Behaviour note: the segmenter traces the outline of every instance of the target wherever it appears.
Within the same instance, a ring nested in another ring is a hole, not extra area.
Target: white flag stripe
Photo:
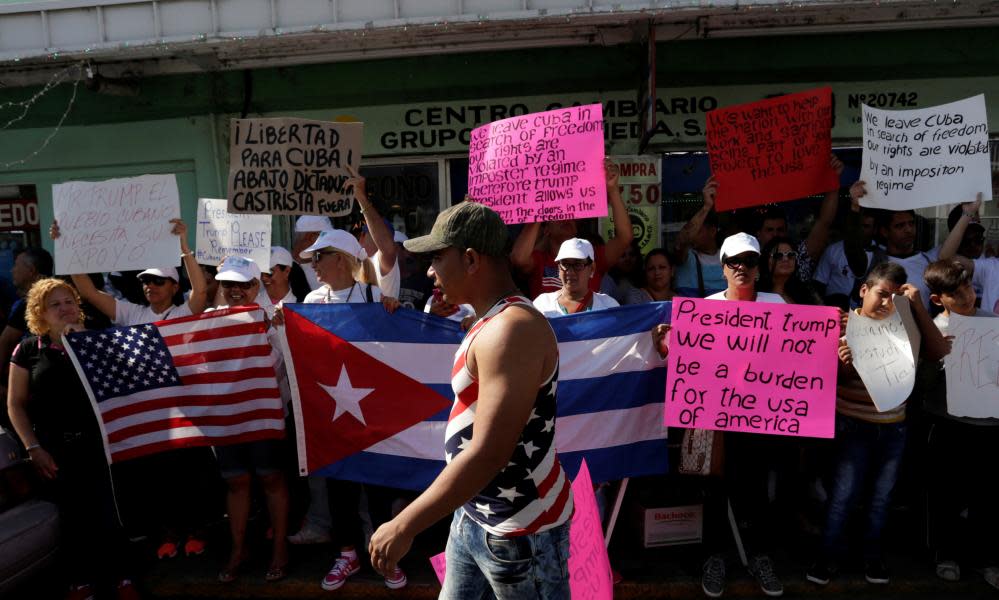
[[[284,421],[273,419],[259,419],[236,426],[218,426],[173,428],[130,437],[123,441],[110,444],[110,450],[112,454],[139,447],[171,440],[190,438],[217,437],[227,437],[256,431],[271,430],[284,431]]]
[[[174,321],[166,321],[156,326],[162,337],[164,337],[213,329],[217,327],[218,319],[206,318],[204,319],[178,323]],[[260,322],[259,312],[254,311],[246,311],[218,318],[224,319],[226,325],[235,325],[249,323]]]
[[[162,388],[144,391],[125,396],[115,397],[99,403],[99,407],[102,413],[115,409],[146,401],[172,397],[218,395],[222,393],[229,394],[258,389],[267,389],[273,390],[276,397],[279,393],[276,378],[254,378],[225,384],[225,390],[220,390],[220,384],[196,384]]]
[[[228,405],[217,405],[174,407],[144,411],[116,419],[105,421],[107,433],[112,433],[131,426],[168,419],[191,418],[214,415],[233,415],[256,410],[267,409],[281,410],[282,406],[280,397],[276,395],[272,398],[256,399]]]
[[[617,337],[559,343],[559,381],[564,382],[569,380],[597,378],[618,373],[646,371],[665,366],[654,347],[650,331]]]
[[[457,346],[453,344],[441,344],[394,342],[352,342],[352,345],[379,361],[388,365],[407,376],[425,384],[451,384],[451,368]]]
[[[265,356],[254,357],[239,359],[217,361],[209,363],[202,363],[188,366],[178,367],[176,369],[179,375],[184,376],[196,374],[211,373],[221,373],[233,371],[239,372],[250,368],[269,367],[275,366],[273,356],[267,355]]]
[[[167,345],[171,353],[176,357],[207,352],[217,350],[222,350],[238,348],[246,348],[254,346],[265,346],[270,348],[266,335],[262,333],[258,334],[225,337],[183,344]]]
[[[655,403],[633,408],[598,412],[557,418],[556,424],[556,447],[558,452],[564,453],[599,448],[604,448],[641,441],[666,440],[666,428],[663,424],[663,404]],[[365,449],[369,452],[422,459],[443,461],[443,447],[444,433],[447,423],[443,421],[424,421]]]
[[[541,515],[552,507],[559,498],[559,493],[566,482],[565,470],[560,468],[557,479],[547,495],[526,505],[522,510],[511,515],[505,520],[492,526],[493,528],[506,533],[519,529],[524,524],[531,524]],[[510,523],[518,524],[512,527]],[[568,503],[571,503],[571,495]]]

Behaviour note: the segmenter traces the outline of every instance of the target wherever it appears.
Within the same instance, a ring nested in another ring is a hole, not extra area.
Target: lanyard
[[[575,309],[570,312],[560,303],[557,303],[563,314],[575,314],[589,310],[593,298],[593,294],[592,290],[587,292],[587,293]]]

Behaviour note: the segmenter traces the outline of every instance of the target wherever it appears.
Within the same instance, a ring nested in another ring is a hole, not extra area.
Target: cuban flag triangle
[[[350,304],[290,304],[285,306],[284,349],[292,395],[300,472],[413,490],[424,490],[443,469],[445,429],[454,397],[450,382],[454,355],[464,334],[455,322],[403,308],[388,316],[381,304]],[[550,320],[559,342],[560,360],[556,444],[563,467],[573,477],[585,457],[595,483],[667,471],[662,397],[665,387],[665,363],[653,349],[651,328],[670,319],[670,303],[652,303],[559,317]]]

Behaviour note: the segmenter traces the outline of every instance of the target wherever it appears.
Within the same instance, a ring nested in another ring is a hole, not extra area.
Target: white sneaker
[[[999,567],[988,567],[984,569],[984,577],[985,581],[995,588],[999,590]]]
[[[330,543],[332,540],[329,533],[312,528],[304,527],[294,534],[288,536],[288,542],[295,545],[318,544]]]
[[[408,582],[407,576],[405,574],[400,568],[397,567],[392,574],[384,579],[386,587],[390,589],[400,589],[406,586]]]

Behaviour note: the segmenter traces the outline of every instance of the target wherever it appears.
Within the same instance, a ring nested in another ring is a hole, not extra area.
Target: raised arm
[[[858,200],[866,194],[865,182],[857,181],[850,187],[851,207],[847,217],[846,229],[844,237],[844,251],[850,268],[856,277],[864,276],[868,270],[868,260],[864,246],[864,240],[861,213],[861,208]]]
[[[380,253],[380,262],[377,266],[380,270],[380,276],[385,276],[390,272],[396,263],[397,257],[397,248],[394,241],[393,233],[386,224],[374,205],[366,195],[366,180],[357,173],[353,168],[348,165],[348,170],[352,176],[346,183],[346,187],[352,187],[356,198],[366,223],[368,231]]]
[[[922,338],[921,342],[920,355],[927,360],[935,362],[944,358],[950,351],[950,347],[940,330],[933,322],[921,298],[919,289],[910,283],[905,283],[899,290],[909,301],[913,318],[919,329]]]
[[[109,294],[97,289],[90,278],[87,274],[72,274],[71,278],[75,287],[83,300],[89,303],[114,322],[116,315],[116,307],[117,303],[115,298]],[[50,229],[50,236],[53,241],[57,240],[60,234],[58,224],[54,219]]]
[[[839,187],[826,192],[821,205],[819,215],[806,240],[806,247],[809,257],[814,261],[818,261],[827,245],[828,245],[829,233],[836,216],[838,204]],[[842,173],[844,164],[833,154],[830,160],[830,166],[835,172],[838,180]]]
[[[541,223],[537,222],[527,224],[523,227],[513,244],[510,257],[512,265],[523,273],[528,274],[533,270],[534,264],[531,257],[541,228]]]
[[[630,216],[621,196],[619,182],[619,168],[611,159],[605,159],[605,168],[608,202],[613,219],[615,231],[614,237],[606,241],[605,247],[605,257],[608,265],[613,265],[625,253],[633,238],[633,229],[631,223]]]
[[[717,181],[712,175],[706,182],[702,191],[703,205],[680,230],[675,240],[673,254],[674,264],[681,264],[686,263],[688,252],[693,242],[694,236],[699,232],[709,214],[714,208],[718,185]]]
[[[976,200],[962,205],[963,213],[951,231],[941,247],[939,257],[943,260],[952,258],[956,255],[962,241],[968,225],[970,224],[973,218],[977,217],[981,205],[983,201],[983,193],[978,193]]]
[[[180,219],[172,219],[173,226],[172,233],[179,236],[182,260],[191,284],[191,293],[188,302],[188,306],[194,316],[203,312],[208,303],[207,292],[207,282],[203,272],[196,260],[194,253],[189,247],[187,239],[187,225]]]

